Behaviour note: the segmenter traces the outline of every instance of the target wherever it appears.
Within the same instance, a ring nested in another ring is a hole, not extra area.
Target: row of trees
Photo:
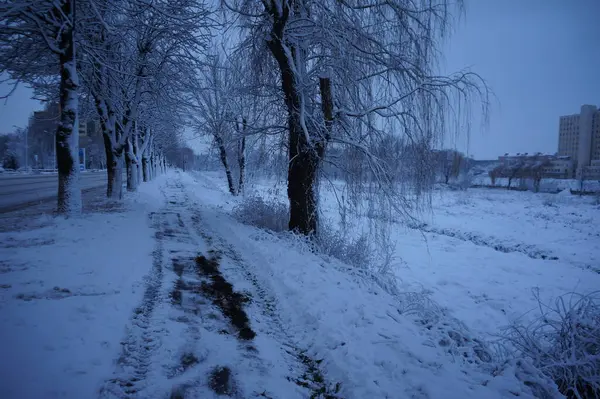
[[[93,112],[100,121],[106,149],[109,197],[121,197],[120,169],[127,166],[127,187],[133,190],[149,165],[168,154],[177,154],[184,168],[191,155],[172,148],[184,126],[190,126],[199,135],[209,136],[218,151],[231,194],[242,192],[246,167],[273,167],[285,172],[290,210],[289,229],[308,235],[318,233],[318,186],[329,170],[336,170],[345,183],[342,205],[358,209],[367,202],[370,214],[410,213],[432,185],[432,148],[438,148],[447,136],[465,129],[473,99],[487,105],[487,87],[477,75],[467,70],[444,76],[437,66],[439,45],[462,10],[461,3],[447,0],[392,0],[376,2],[361,0],[225,0],[211,7],[198,0],[11,0],[0,4],[0,70],[15,80],[31,85],[41,98],[60,98],[61,120],[56,135],[59,163],[59,211],[75,212],[80,202],[73,188],[76,178],[77,122],[81,112]]]
[[[544,169],[550,165],[552,161],[544,157],[525,157],[497,166],[488,173],[494,186],[497,178],[508,178],[507,190],[511,188],[512,181],[515,179],[531,179],[533,183],[533,188],[535,192],[539,191],[541,182],[544,175]]]
[[[140,180],[147,180],[165,164],[165,153],[170,147],[179,146],[181,131],[186,118],[179,94],[193,76],[206,42],[210,22],[209,15],[203,3],[195,0],[162,1],[130,0],[20,0],[0,2],[0,71],[16,84],[24,83],[33,88],[37,98],[50,102],[57,101],[59,105],[59,121],[55,136],[59,186],[58,209],[59,213],[75,214],[81,210],[81,197],[78,182],[78,129],[81,116],[99,121],[104,141],[107,171],[107,197],[122,198],[122,168],[127,166],[127,189],[135,190]]]

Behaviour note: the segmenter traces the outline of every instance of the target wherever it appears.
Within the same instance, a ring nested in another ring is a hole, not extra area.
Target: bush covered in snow
[[[362,268],[369,268],[373,263],[373,252],[367,236],[362,234],[356,238],[351,238],[329,227],[330,223],[321,221],[318,236],[315,241],[307,240],[305,244],[309,245],[313,251],[336,258],[349,265]],[[264,199],[258,195],[247,198],[233,209],[233,216],[242,223],[276,232],[284,232],[288,230],[289,214],[289,208],[286,204],[275,199]]]
[[[517,322],[507,329],[505,337],[516,350],[518,355],[530,359],[534,366],[553,379],[562,393],[569,398],[600,398],[600,292],[584,295],[572,293],[560,297],[551,305],[543,305],[536,291],[539,304],[539,315],[533,323],[527,324]]]
[[[289,208],[285,203],[272,199],[266,200],[259,196],[252,196],[246,198],[238,205],[233,210],[233,216],[239,221],[245,224],[251,225],[259,228],[271,230],[277,232],[288,231],[289,213]]]
[[[316,241],[317,249],[322,254],[336,258],[349,265],[361,268],[370,268],[373,262],[372,250],[367,236],[363,234],[354,239],[349,238],[340,232],[330,228],[327,224],[323,223],[320,230]]]

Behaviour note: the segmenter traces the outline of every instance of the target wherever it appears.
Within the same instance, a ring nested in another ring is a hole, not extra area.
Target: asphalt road
[[[10,174],[0,174],[0,213],[8,212],[44,201],[56,199],[58,187],[58,179],[56,174],[34,175]],[[82,172],[80,176],[81,189],[85,191],[94,188],[106,185],[106,172]]]

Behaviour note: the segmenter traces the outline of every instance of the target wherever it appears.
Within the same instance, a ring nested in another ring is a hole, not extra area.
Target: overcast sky
[[[497,99],[492,106],[487,132],[481,132],[477,123],[473,124],[474,130],[470,138],[470,152],[477,159],[489,159],[505,153],[530,152],[556,153],[558,142],[558,117],[562,115],[578,113],[582,104],[600,105],[600,0],[469,0],[467,4],[467,14],[450,40],[445,54],[447,70],[456,70],[468,66],[485,78],[492,89]],[[456,146],[464,148],[464,139]]]
[[[469,153],[479,159],[490,159],[507,152],[556,152],[558,140],[558,119],[560,115],[577,113],[582,104],[600,105],[600,0],[467,0],[467,13],[446,47],[444,68],[451,72],[469,67],[486,79],[495,94],[488,129],[482,132],[476,119],[469,142]],[[39,103],[29,99],[30,92],[21,88],[5,103],[0,103],[0,132],[11,132],[14,125],[25,126],[31,111],[40,108]],[[466,150],[466,141],[463,137],[455,146]],[[3,95],[7,87],[2,86]]]

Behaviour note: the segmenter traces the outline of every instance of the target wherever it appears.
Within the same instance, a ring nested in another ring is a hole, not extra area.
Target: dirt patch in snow
[[[209,385],[213,391],[219,395],[225,395],[230,396],[234,394],[235,390],[235,386],[231,371],[228,367],[215,367],[210,374],[209,381]]]
[[[216,305],[238,331],[238,337],[243,340],[252,340],[257,335],[250,326],[250,321],[244,309],[244,305],[250,301],[250,296],[234,291],[232,284],[225,279],[219,270],[219,259],[216,253],[213,252],[210,258],[200,255],[195,260],[198,274],[209,278],[211,283],[203,282],[201,286],[203,293],[212,299],[214,305]]]

